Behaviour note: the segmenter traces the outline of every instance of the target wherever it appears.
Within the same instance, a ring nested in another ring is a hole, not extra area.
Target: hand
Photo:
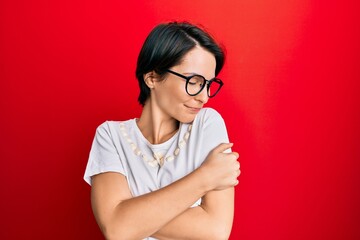
[[[240,175],[240,164],[237,160],[240,155],[236,152],[224,153],[224,151],[232,147],[234,145],[231,143],[222,143],[212,150],[207,157],[203,163],[200,167],[203,170],[204,178],[210,190],[222,190],[227,188],[236,186],[238,183],[237,177]]]

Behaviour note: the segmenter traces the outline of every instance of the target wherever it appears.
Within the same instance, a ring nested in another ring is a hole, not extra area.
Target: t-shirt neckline
[[[170,146],[178,137],[179,136],[182,123],[179,124],[179,127],[177,131],[171,138],[164,142],[163,143],[155,144],[150,143],[144,136],[138,126],[136,122],[138,118],[134,118],[131,122],[135,131],[135,132],[141,140],[143,142],[147,145],[152,149],[158,149],[169,148]]]

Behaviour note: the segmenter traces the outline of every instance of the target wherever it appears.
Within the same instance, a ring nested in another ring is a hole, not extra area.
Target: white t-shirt
[[[210,151],[221,143],[229,143],[225,123],[219,113],[213,109],[209,108],[203,108],[197,115],[192,124],[186,124],[180,123],[178,132],[166,142],[159,144],[152,144],[148,142],[139,129],[136,123],[136,119],[132,119],[125,121],[107,121],[98,126],[92,145],[84,177],[84,180],[91,185],[91,176],[101,173],[108,172],[118,172],[126,177],[130,191],[134,197],[154,191],[164,187],[183,177],[192,172],[200,166],[206,158]],[[149,160],[154,159],[154,153],[163,157],[163,164],[155,162],[149,163]],[[193,206],[200,204],[200,200],[193,204]]]

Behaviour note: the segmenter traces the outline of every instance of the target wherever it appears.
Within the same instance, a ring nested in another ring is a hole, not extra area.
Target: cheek
[[[186,93],[185,86],[185,84],[172,84],[168,86],[167,86],[166,90],[165,88],[166,100],[165,98],[162,100],[169,102],[167,103],[176,104],[182,103],[188,100],[190,96]]]

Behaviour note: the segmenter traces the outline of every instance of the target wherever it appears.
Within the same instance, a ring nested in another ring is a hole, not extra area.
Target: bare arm
[[[234,188],[230,188],[220,191],[212,191],[208,193],[203,197],[201,206],[190,208],[170,222],[159,231],[152,236],[163,240],[172,239],[172,240],[179,239],[228,239],[231,231],[233,218],[234,206]]]
[[[97,175],[92,178],[92,203],[94,214],[99,225],[104,234],[107,239],[140,239],[150,236],[161,229],[171,221],[184,212],[198,199],[213,190],[222,190],[236,185],[239,167],[236,160],[238,155],[231,153],[223,153],[224,150],[232,146],[231,144],[221,144],[211,152],[202,166],[190,174],[164,188],[138,197],[132,198],[124,176],[116,173],[106,173]],[[190,214],[194,214],[191,210]]]

